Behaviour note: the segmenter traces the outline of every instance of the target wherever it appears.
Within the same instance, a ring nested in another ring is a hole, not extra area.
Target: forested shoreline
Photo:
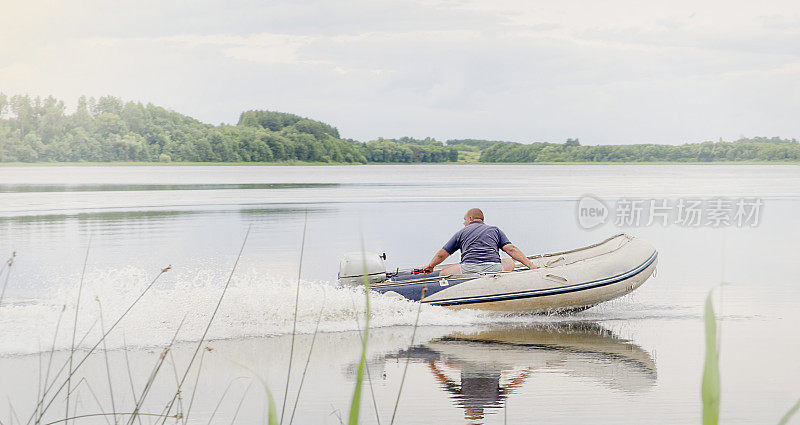
[[[0,93],[0,162],[163,162],[220,162],[231,163],[246,162],[361,163],[432,163],[455,162],[512,163],[543,162],[707,162],[752,161],[787,162],[800,161],[800,145],[796,139],[766,138],[745,138],[731,142],[722,141],[669,145],[648,144],[583,146],[576,138],[562,143],[535,142],[528,144],[472,139],[446,140],[404,138],[372,140],[365,142],[341,138],[337,128],[322,122],[287,113],[251,110],[242,113],[237,124],[212,125],[155,105],[130,102],[111,96],[105,96],[98,99],[81,97],[74,112],[69,115],[64,102],[53,97],[42,98],[23,95],[7,96]]]

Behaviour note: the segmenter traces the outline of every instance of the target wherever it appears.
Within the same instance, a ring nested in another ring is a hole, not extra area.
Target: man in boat
[[[471,208],[464,216],[464,228],[460,229],[434,256],[429,265],[424,268],[424,272],[430,272],[457,250],[461,249],[461,262],[444,268],[440,271],[440,275],[510,271],[514,269],[514,260],[518,261],[530,269],[536,268],[520,249],[513,245],[503,232],[499,228],[485,224],[483,212],[477,208]],[[505,251],[512,259],[500,260],[499,249]]]

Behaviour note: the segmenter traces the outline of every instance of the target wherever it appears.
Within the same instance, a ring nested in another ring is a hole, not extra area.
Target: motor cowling
[[[355,252],[345,254],[340,262],[338,278],[340,284],[347,285],[363,285],[365,276],[370,284],[382,282],[387,279],[386,267],[384,262],[386,255],[384,254],[380,255],[373,252]]]

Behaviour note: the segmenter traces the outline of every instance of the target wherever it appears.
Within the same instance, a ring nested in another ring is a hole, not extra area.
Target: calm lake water
[[[364,292],[335,285],[340,254],[364,248],[388,254],[388,268],[422,266],[462,224],[463,211],[476,205],[528,255],[585,246],[623,232],[648,240],[660,251],[658,274],[628,296],[576,314],[555,316],[500,315],[425,306],[373,294],[368,360],[369,383],[365,383],[360,422],[389,424],[407,361],[408,371],[394,422],[403,424],[594,423],[606,424],[701,423],[700,386],[704,353],[702,316],[704,299],[711,289],[720,326],[721,416],[725,424],[775,423],[800,396],[800,333],[800,275],[797,270],[800,241],[800,167],[791,165],[392,165],[327,167],[0,167],[0,257],[16,254],[0,309],[0,401],[0,421],[25,422],[34,410],[38,393],[58,376],[71,344],[82,265],[89,252],[75,332],[77,346],[89,349],[164,266],[172,266],[107,339],[108,371],[102,351],[90,357],[73,379],[69,415],[132,411],[169,340],[177,340],[141,406],[143,412],[159,413],[174,394],[229,275],[248,228],[251,232],[202,354],[199,378],[197,360],[187,376],[179,403],[188,423],[263,423],[266,394],[256,375],[265,380],[281,410],[288,367],[296,283],[304,222],[307,216],[295,353],[284,424],[289,421],[316,324],[319,328],[293,424],[337,424],[346,420],[359,357],[364,315]],[[609,212],[605,222],[586,230],[578,219],[580,198],[594,197]],[[57,397],[45,416],[45,423],[65,417],[65,398]],[[115,423],[107,417],[91,417],[79,423]],[[691,223],[689,205],[697,205],[698,223]],[[650,224],[651,201],[662,208]],[[419,325],[412,344],[412,329],[419,310]]]

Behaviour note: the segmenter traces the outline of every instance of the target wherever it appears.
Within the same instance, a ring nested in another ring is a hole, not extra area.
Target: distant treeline
[[[649,144],[581,146],[578,139],[568,139],[564,144],[542,143],[523,144],[515,143],[496,143],[483,150],[480,155],[480,162],[505,162],[509,163],[528,162],[707,162],[730,161],[800,161],[800,145],[796,139],[767,138],[744,138],[731,142],[720,141],[686,144],[677,146]]]
[[[616,162],[661,161],[689,162],[706,161],[800,161],[800,146],[795,139],[764,138],[744,139],[733,142],[710,142],[680,145],[621,145],[581,146],[577,139],[568,139],[564,144],[544,143],[521,144],[508,142],[470,139],[440,141],[430,138],[377,139],[365,143],[340,137],[338,130],[329,124],[286,113],[254,110],[243,112],[236,125],[221,124],[215,126],[155,105],[129,102],[109,95],[98,99],[81,97],[73,114],[67,114],[64,102],[53,97],[42,98],[19,95],[8,97],[0,93],[0,162],[115,162],[119,161],[166,162],[296,162],[370,163],[433,163],[463,161],[498,162]]]
[[[366,143],[341,138],[337,129],[327,124],[291,114],[266,111],[248,111],[241,114],[237,125],[209,125],[182,114],[149,104],[129,102],[110,96],[97,99],[81,97],[73,114],[67,114],[64,102],[53,97],[7,96],[0,93],[0,162],[105,162],[128,161],[166,162],[175,161],[198,162],[276,162],[287,161],[357,163],[378,162],[444,162],[457,160],[458,152],[432,139],[422,141],[381,139]]]
[[[458,160],[458,150],[454,147],[445,147],[443,143],[430,138],[422,139],[415,139],[407,137],[397,139],[388,139],[380,138],[376,140],[365,143],[365,155],[370,162],[399,162],[403,163],[416,162],[454,162]]]

